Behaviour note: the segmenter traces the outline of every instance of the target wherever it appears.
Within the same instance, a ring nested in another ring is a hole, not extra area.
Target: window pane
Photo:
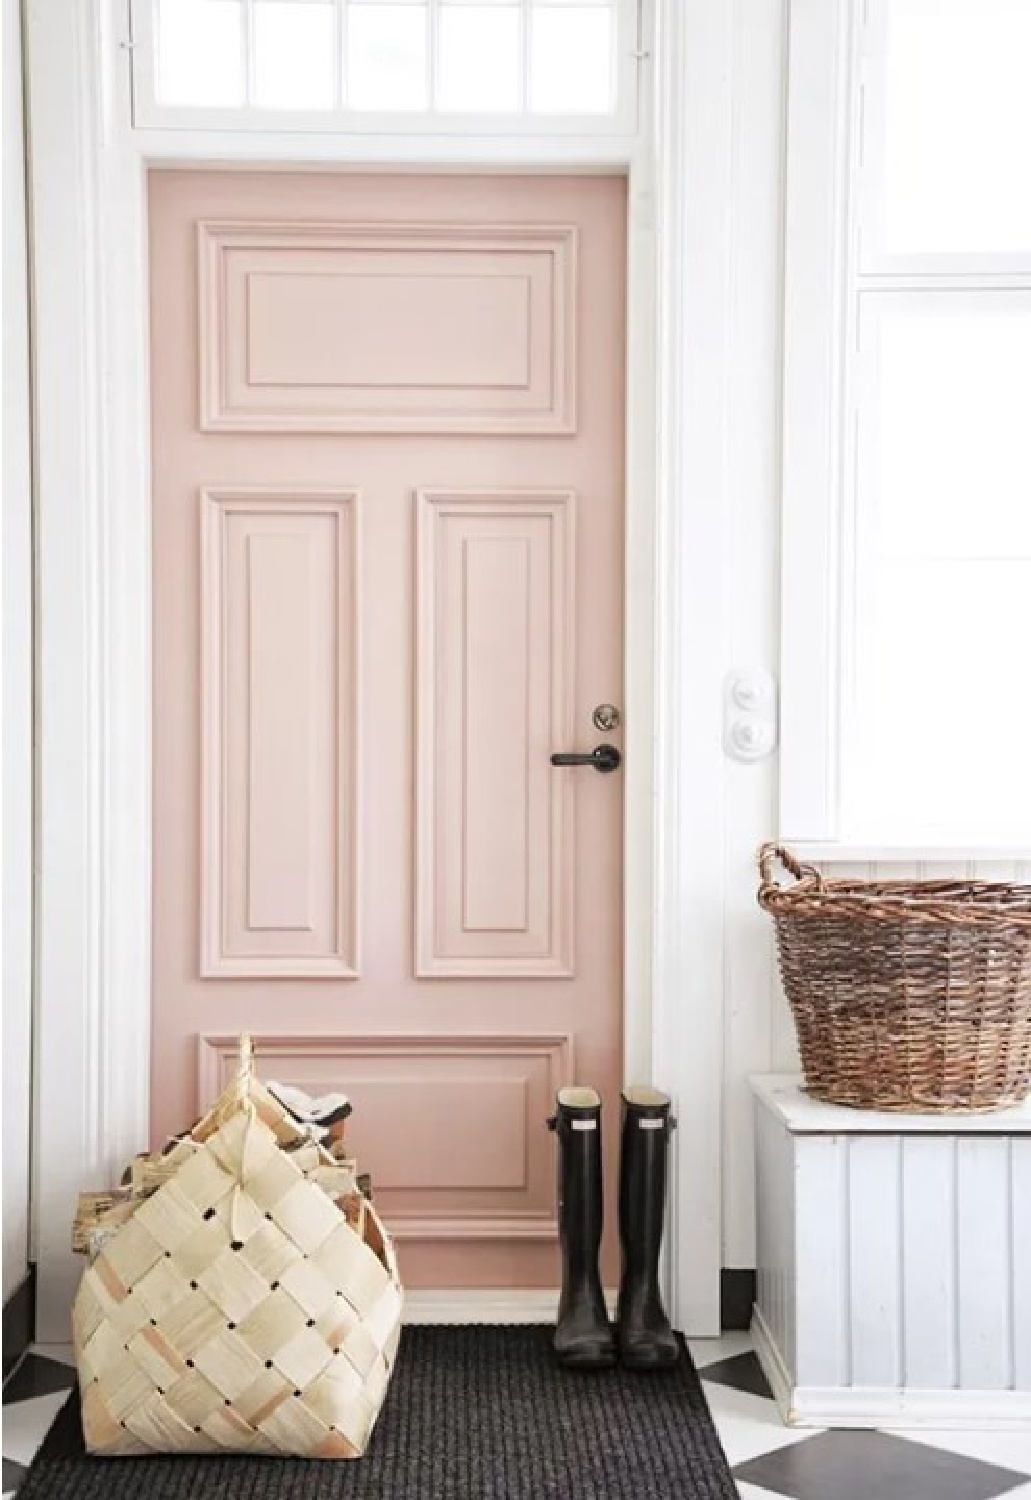
[[[1031,779],[1028,768],[1028,746],[1031,741],[1031,694],[1027,691],[1026,644],[1031,637],[1031,562],[1015,558],[1009,563],[943,561],[887,565],[881,572],[874,614],[864,622],[861,680],[868,687],[859,704],[860,793],[855,810],[859,831],[917,844],[925,837],[939,841],[1017,843],[1031,838]]]
[[[332,6],[325,0],[256,0],[254,11],[254,103],[262,107],[277,108],[330,109],[334,103],[334,77],[333,62],[334,34]]]
[[[956,557],[1031,555],[1031,293],[958,293],[888,296],[876,293],[865,299],[860,335],[871,357],[870,413],[863,430],[870,435],[871,456],[860,450],[860,466],[872,466],[878,550],[897,556],[951,555]]]
[[[425,9],[420,5],[396,4],[363,4],[349,6],[347,29],[347,104],[356,110],[409,111],[426,109],[428,103]]]
[[[863,300],[861,324],[862,389],[858,457],[858,604],[855,751],[848,802],[856,826],[915,841],[928,834],[1012,842],[1031,836],[1031,693],[1027,657],[1031,641],[1031,332],[1031,293],[869,293]]]
[[[158,104],[199,107],[238,106],[243,104],[245,97],[241,0],[159,0],[156,43],[157,47],[155,93]]]
[[[517,9],[497,5],[446,5],[441,9],[439,59],[436,107],[444,110],[487,113],[513,111],[520,107],[521,77],[521,16]]]
[[[579,6],[563,8],[547,3],[534,5],[532,19],[530,109],[540,113],[607,113],[614,108],[612,11],[606,6]],[[576,58],[576,67],[570,67],[570,58]]]
[[[883,248],[890,253],[941,252],[1016,252],[1031,249],[1031,3],[1027,0],[889,0],[885,95]]]

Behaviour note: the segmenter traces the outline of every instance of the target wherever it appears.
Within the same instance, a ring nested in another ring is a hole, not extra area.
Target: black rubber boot
[[[604,1303],[598,1263],[603,1217],[601,1102],[595,1089],[572,1086],[558,1091],[556,1115],[547,1124],[558,1136],[558,1217],[562,1264],[562,1286],[554,1342],[555,1353],[560,1363],[571,1368],[600,1369],[615,1364],[615,1341]]]
[[[670,1100],[666,1094],[652,1088],[632,1088],[624,1091],[620,1171],[619,1223],[622,1252],[622,1268],[617,1317],[617,1338],[620,1362],[630,1369],[647,1370],[671,1367],[679,1358],[679,1345],[662,1305],[658,1282],[658,1263],[664,1223],[669,1133],[676,1123],[669,1118]]]

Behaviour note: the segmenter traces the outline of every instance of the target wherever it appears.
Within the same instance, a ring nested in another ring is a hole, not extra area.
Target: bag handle
[[[254,1074],[254,1056],[253,1037],[248,1031],[240,1034],[238,1041],[238,1055],[239,1063],[236,1078],[237,1097],[242,1105],[249,1101]]]

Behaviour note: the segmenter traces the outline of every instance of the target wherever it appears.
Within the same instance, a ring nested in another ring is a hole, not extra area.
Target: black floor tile
[[[796,1500],[931,1500],[991,1500],[1027,1481],[1028,1476],[883,1432],[833,1430],[751,1460],[734,1469],[735,1477]]]
[[[26,1467],[21,1464],[3,1457],[2,1464],[2,1488],[4,1494],[12,1493],[18,1489],[28,1471]]]
[[[752,1351],[746,1352],[721,1360],[698,1370],[703,1382],[713,1382],[768,1399],[773,1399],[773,1394],[757,1357]]]
[[[62,1390],[71,1389],[75,1382],[76,1377],[74,1368],[61,1362],[29,1352],[3,1388],[3,1404],[30,1399]]]

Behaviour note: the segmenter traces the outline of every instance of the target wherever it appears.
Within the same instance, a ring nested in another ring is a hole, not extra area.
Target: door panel
[[[203,387],[202,425],[210,429],[244,431],[575,432],[576,227],[423,222],[372,225],[212,223],[198,224],[202,302],[200,333]]]
[[[540,1124],[553,1107],[555,1090],[573,1074],[574,1061],[566,1035],[343,1035],[258,1038],[267,1075],[294,1079],[315,1094],[328,1092],[344,1077],[360,1106],[352,1117],[350,1138],[361,1161],[374,1164],[377,1199],[389,1205],[389,1222],[401,1242],[407,1282],[415,1284],[408,1271],[433,1272],[442,1244],[447,1255],[488,1240],[499,1250],[536,1241],[549,1252],[555,1236],[554,1141]],[[232,1078],[236,1064],[236,1036],[205,1037],[200,1060],[201,1091],[212,1097]],[[397,1118],[412,1119],[411,1097],[418,1096],[417,1128],[398,1131]]]
[[[203,923],[201,972],[204,977],[353,975],[357,973],[358,840],[356,762],[360,715],[357,685],[356,495],[204,491],[201,497],[202,725],[203,730],[201,880]]]
[[[417,859],[416,936],[418,973],[425,976],[571,975],[575,878],[575,778],[556,773],[548,758],[552,748],[572,742],[575,723],[575,499],[572,493],[498,491],[457,493],[422,492],[418,497],[418,711],[416,731]]]
[[[609,1102],[605,1137],[612,1210],[622,1037],[621,861],[622,776],[551,766],[553,751],[594,748],[593,705],[622,700],[624,183],[618,178],[162,172],[151,177],[154,511],[154,1141],[189,1122],[231,1072],[235,1032],[255,1032],[264,1072],[318,1093],[341,1083],[355,1098],[352,1139],[397,1239],[408,1285],[545,1287],[557,1283],[553,1140],[543,1127],[557,1088],[574,1080],[598,1085]],[[615,1274],[613,1211],[604,1249],[608,1279]]]

